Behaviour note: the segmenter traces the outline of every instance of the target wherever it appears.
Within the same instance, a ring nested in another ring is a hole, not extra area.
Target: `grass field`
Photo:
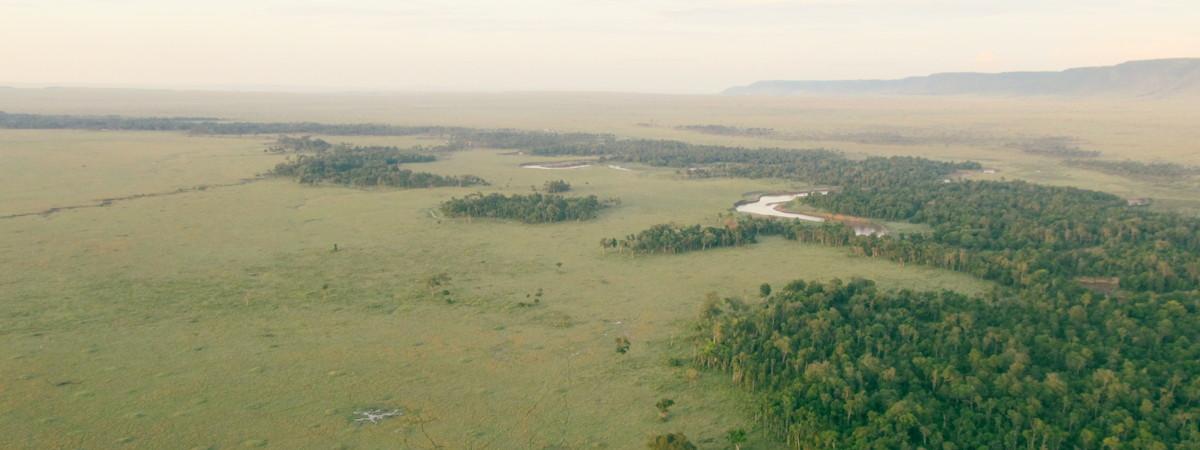
[[[1060,136],[1076,139],[1082,149],[1101,151],[1103,159],[1177,163],[1200,166],[1200,104],[1192,100],[1090,99],[1045,97],[1025,98],[917,97],[759,97],[683,96],[603,93],[552,93],[428,94],[406,93],[317,94],[191,92],[97,89],[0,89],[0,110],[7,112],[198,116],[264,121],[381,122],[412,125],[450,125],[615,133],[622,136],[675,139],[727,145],[836,148],[854,155],[913,155],[944,159],[974,159],[1000,171],[994,177],[1103,190],[1127,197],[1150,197],[1158,200],[1153,207],[1200,215],[1200,180],[1151,182],[1127,179],[1064,166],[1058,159],[1024,153],[1001,145],[1004,140],[1025,137]],[[771,128],[783,133],[833,135],[823,139],[778,139],[707,135],[673,128],[697,123]],[[940,143],[937,139],[911,144],[862,143],[837,138],[838,134],[887,133],[921,137],[945,135],[967,138],[967,142]],[[989,138],[973,144],[972,138]]]
[[[278,178],[222,187],[265,171],[283,158],[261,152],[268,137],[191,137],[180,134],[65,131],[0,131],[0,216],[97,203],[98,199],[164,193],[91,207],[0,220],[0,447],[11,448],[583,448],[639,448],[650,434],[681,430],[704,448],[723,448],[722,433],[731,427],[750,426],[744,394],[727,388],[724,380],[690,376],[667,359],[689,355],[682,341],[707,292],[754,297],[761,282],[863,276],[890,288],[984,290],[988,285],[964,275],[849,256],[840,250],[773,239],[747,247],[669,256],[603,254],[598,241],[664,222],[712,223],[746,192],[800,189],[780,181],[731,179],[683,180],[668,170],[634,166],[631,173],[598,166],[575,170],[523,170],[518,164],[545,160],[488,150],[461,152],[420,168],[442,174],[476,174],[494,183],[485,192],[521,193],[552,179],[567,179],[578,193],[622,200],[595,221],[544,225],[442,219],[435,210],[440,202],[476,189],[367,190],[304,186]],[[1190,105],[1164,105],[1158,125],[1130,122],[1117,104],[1088,108],[995,101],[975,115],[964,115],[983,101],[876,104],[865,100],[763,100],[585,95],[408,96],[399,98],[286,96],[281,94],[121,93],[124,102],[104,102],[117,93],[0,90],[0,111],[208,116],[266,120],[365,121],[600,131],[703,142],[840,148],[855,154],[909,154],[983,161],[1004,176],[1162,198],[1157,207],[1200,212],[1200,194],[1190,185],[1158,185],[1063,167],[1053,160],[1001,149],[965,146],[876,145],[715,137],[673,130],[672,124],[706,123],[828,130],[883,126],[929,129],[960,127],[1017,133],[1079,135],[1114,158],[1169,159],[1200,165],[1193,128],[1172,126],[1197,118]],[[374,425],[355,424],[354,412],[366,408],[402,408],[406,414]],[[653,403],[665,396],[677,400],[670,422],[658,422]],[[403,138],[329,138],[406,146],[429,141]],[[628,336],[634,345],[626,356],[613,351],[617,336]],[[444,286],[430,287],[427,280],[444,273],[450,278]],[[756,434],[747,448],[772,448]],[[540,304],[526,307],[540,289]]]
[[[47,448],[226,448],[244,446],[283,448],[431,448],[433,442],[451,448],[638,448],[650,433],[678,430],[713,446],[727,428],[748,425],[739,395],[711,379],[691,380],[666,359],[689,354],[680,340],[707,292],[751,296],[761,282],[783,283],[795,278],[872,277],[889,287],[981,289],[985,286],[963,275],[848,256],[838,250],[773,239],[750,247],[676,256],[634,257],[600,252],[600,237],[620,236],[659,222],[712,222],[745,192],[789,187],[775,182],[743,180],[681,181],[672,172],[638,167],[631,173],[600,167],[559,171],[520,169],[518,164],[535,160],[481,149],[422,166],[446,174],[473,173],[492,181],[488,191],[523,192],[550,179],[568,179],[578,193],[620,198],[622,203],[592,222],[545,225],[438,219],[435,210],[440,201],[472,192],[469,188],[396,191],[301,186],[284,179],[116,202],[111,205],[0,221],[0,434],[8,446]],[[0,204],[14,212],[251,177],[281,158],[262,154],[261,138],[200,138],[166,133],[0,132],[3,156],[18,155],[21,166],[4,167],[25,178],[6,177]],[[407,415],[369,426],[352,423],[353,412],[368,407],[402,408]],[[663,396],[679,402],[671,422],[659,423],[652,405]],[[450,304],[425,281],[442,272],[449,275]],[[634,342],[630,354],[616,355],[613,340],[624,334]],[[540,289],[545,293],[537,307],[519,307]]]

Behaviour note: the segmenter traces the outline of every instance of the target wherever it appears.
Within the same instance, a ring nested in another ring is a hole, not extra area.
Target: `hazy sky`
[[[275,86],[297,88],[436,90],[587,90],[665,92],[710,92],[760,79],[887,78],[941,71],[989,71],[1062,68],[1161,57],[1200,56],[1200,0],[537,0],[0,0],[0,84],[76,84],[163,87]]]

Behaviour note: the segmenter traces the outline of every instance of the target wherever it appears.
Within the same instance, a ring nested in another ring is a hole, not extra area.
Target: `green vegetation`
[[[328,142],[319,138],[313,138],[307,135],[299,137],[293,137],[285,135],[280,135],[276,141],[268,146],[266,150],[272,153],[303,152],[322,152],[334,147]]]
[[[876,291],[871,281],[819,283],[794,282],[773,295],[765,288],[766,307],[751,307],[735,299],[710,303],[702,316],[696,361],[702,367],[724,371],[738,384],[761,394],[763,428],[797,448],[981,447],[1002,443],[1002,447],[1111,447],[1126,443],[1137,449],[1200,445],[1200,432],[1193,423],[1177,419],[1195,414],[1200,392],[1176,393],[1200,373],[1200,365],[1171,363],[1200,357],[1200,323],[1195,323],[1200,304],[1200,220],[1128,207],[1122,198],[1101,192],[1020,182],[980,181],[942,182],[945,168],[922,160],[890,158],[838,165],[818,180],[839,186],[832,193],[802,198],[805,205],[840,214],[928,225],[931,233],[858,237],[848,225],[750,218],[727,220],[723,227],[657,225],[622,239],[602,239],[602,246],[641,253],[676,253],[752,243],[765,234],[847,248],[856,254],[961,271],[1009,287],[975,298],[952,292]],[[797,177],[818,164],[775,159],[745,162],[743,171]],[[1098,299],[1078,282],[1078,278],[1118,278],[1123,293]]]
[[[548,147],[536,147],[532,153],[546,156],[594,156],[606,161],[617,161],[686,169],[685,174],[695,178],[718,177],[776,178],[800,179],[817,184],[850,185],[868,184],[879,188],[906,183],[915,178],[938,179],[960,170],[977,170],[982,167],[976,162],[956,163],[909,157],[868,158],[863,161],[849,159],[837,152],[826,150],[799,150],[772,148],[751,149],[736,147],[691,144],[678,141],[625,139],[615,140],[601,142],[563,143]]]
[[[726,435],[726,439],[730,444],[734,446],[735,450],[741,450],[741,445],[746,442],[747,438],[747,432],[743,429],[739,428],[729,430]]]
[[[845,407],[810,422],[850,420],[893,424],[861,439],[923,447],[921,426],[900,433],[906,406],[937,404],[949,412],[909,409],[916,419],[976,420],[972,436],[994,436],[988,447],[1028,446],[1093,447],[1186,447],[1195,430],[1192,373],[1195,307],[1181,238],[1192,225],[1146,212],[1126,216],[1112,196],[1097,195],[1092,213],[1083,196],[1031,190],[1038,200],[1019,203],[992,187],[971,186],[960,211],[908,192],[912,180],[1002,177],[958,172],[979,166],[889,154],[986,159],[1007,177],[1119,190],[1123,196],[1188,200],[1195,194],[1169,187],[1142,193],[1148,184],[1047,163],[1042,155],[961,144],[911,147],[837,144],[851,153],[816,150],[754,150],[766,137],[635,129],[645,139],[621,139],[605,134],[297,122],[257,123],[186,117],[163,123],[104,123],[21,126],[1,115],[0,205],[14,214],[88,202],[98,197],[132,198],[109,206],[0,220],[0,280],[0,376],[0,431],[19,447],[235,447],[239,446],[403,448],[636,448],[664,430],[648,406],[664,396],[683,404],[668,424],[706,446],[739,445],[728,429],[762,419],[745,438],[749,448],[777,448],[788,431],[763,407],[836,408],[841,396],[824,377],[807,392],[804,378],[767,377],[785,387],[725,387],[734,372],[687,367],[677,326],[709,291],[745,298],[763,297],[768,307],[800,295],[782,286],[796,276],[830,288],[832,278],[875,278],[879,320],[856,318],[854,299],[816,312],[795,309],[806,326],[842,331],[811,347],[829,353],[830,370],[855,387],[869,381],[860,346],[830,344],[862,329],[880,360],[927,354],[895,363],[895,412],[868,403],[866,415],[843,419]],[[625,257],[597,250],[597,239],[665,223],[703,223],[747,192],[783,192],[823,185],[843,188],[845,197],[821,210],[889,208],[872,214],[910,218],[927,237],[858,238],[843,226],[767,221],[753,234],[726,218],[713,229],[755,246],[704,248],[704,227],[644,247],[674,256]],[[518,166],[531,160],[489,148],[518,149],[541,156],[589,156],[640,163],[633,174],[601,167],[558,172],[579,196],[620,197],[624,206],[593,218],[544,228],[496,221],[485,226],[437,217],[438,205],[454,196],[523,194],[556,178]],[[269,170],[286,156],[318,157],[341,148],[331,136],[349,136],[347,147],[391,147],[437,159],[407,162],[435,175],[476,174],[496,185],[432,190],[307,189],[281,180],[225,185]],[[732,364],[771,368],[770,347],[792,327],[758,328],[757,300],[743,311],[719,304],[727,334],[750,346]],[[825,108],[801,121],[780,105],[778,119],[727,120],[778,129],[803,122],[838,136],[890,136],[852,128],[864,116]],[[1114,125],[1108,139],[1043,115],[1105,151],[1171,157],[1170,143]],[[585,125],[605,131],[643,120],[698,124],[725,118],[679,116],[667,109],[631,110]],[[1122,289],[1108,296],[1076,288],[1073,273],[1118,273],[1132,266],[1175,275],[1121,274]],[[1086,250],[1057,231],[1051,216],[1090,233],[1149,234]],[[437,108],[383,115],[403,106],[359,108],[358,121],[419,117],[443,124]],[[1026,233],[962,216],[1012,205]],[[886,303],[908,291],[911,303],[947,298],[943,316],[919,308],[893,312]],[[582,120],[505,119],[506,127],[577,129]],[[293,107],[271,120],[344,120],[344,115]],[[455,109],[454,123],[501,123],[482,106]],[[404,411],[378,426],[358,426],[356,411]],[[263,142],[280,134],[311,137],[276,153],[263,151]],[[796,343],[772,370],[796,374],[800,348]],[[879,116],[906,136],[921,131],[901,116]],[[1076,398],[1069,403],[1052,398],[1053,372]],[[968,401],[940,391],[963,384],[980,387]],[[979,342],[983,344],[980,367],[958,352]],[[957,443],[954,424],[921,424]],[[1047,260],[1061,244],[1076,261]],[[665,448],[694,448],[680,432]],[[866,389],[872,399],[891,402],[893,393]],[[1021,371],[1008,374],[1023,352],[1030,359]],[[978,329],[956,331],[973,313]],[[661,140],[685,134],[703,144]],[[981,128],[1009,120],[999,112]],[[980,297],[995,286],[981,276],[1009,287]],[[139,194],[182,190],[169,198]],[[618,335],[628,353],[613,355]],[[182,109],[209,116],[219,108]],[[984,254],[967,264],[956,255]],[[915,364],[944,363],[936,372]],[[230,108],[220,114],[262,114]],[[931,109],[912,121],[944,114]],[[1013,248],[1034,241],[1032,253]],[[64,120],[40,115],[29,122]]]
[[[1101,152],[1093,150],[1085,150],[1079,147],[1076,139],[1063,136],[1048,136],[1036,138],[1027,138],[1005,143],[1006,147],[1018,149],[1028,154],[1048,156],[1058,158],[1095,158],[1101,156]]]
[[[732,299],[707,304],[701,319],[702,337],[696,360],[699,365],[729,374],[736,384],[765,393],[762,397],[761,426],[783,437],[792,448],[1098,448],[1189,448],[1200,444],[1200,434],[1191,418],[1200,402],[1200,384],[1196,383],[1200,353],[1200,303],[1196,295],[1140,293],[1125,297],[1045,296],[1029,291],[1017,296],[971,298],[954,292],[879,291],[872,282],[860,279],[845,283],[792,282],[758,307]]]
[[[812,225],[803,222],[744,216],[723,218],[724,225],[720,226],[705,226],[697,225],[683,226],[672,224],[658,224],[634,234],[628,235],[623,239],[607,238],[601,240],[602,247],[606,249],[615,249],[620,252],[629,251],[642,254],[661,253],[673,254],[714,249],[724,247],[733,247],[756,243],[760,236],[784,236],[790,239],[796,239],[796,235]]]
[[[527,223],[541,223],[588,220],[596,218],[601,210],[609,206],[607,202],[602,202],[594,195],[583,197],[566,197],[558,195],[536,193],[524,195],[483,194],[477,193],[461,198],[454,198],[443,203],[440,209],[445,215],[453,217],[494,218],[518,220]]]
[[[695,450],[698,448],[682,433],[670,433],[652,437],[647,445],[650,450]]]
[[[616,352],[619,354],[626,354],[629,350],[631,346],[631,341],[626,336],[620,336],[615,339],[616,347]]]
[[[713,124],[706,125],[685,125],[676,127],[676,129],[716,135],[739,136],[761,137],[775,135],[776,131],[771,128],[745,127],[741,127]]]
[[[934,228],[929,235],[915,234],[866,239],[849,237],[847,233],[828,228],[800,240],[832,240],[840,245],[854,246],[859,254],[882,256],[901,262],[926,264],[962,271],[1007,285],[1033,286],[1076,277],[1120,277],[1123,289],[1162,292],[1200,288],[1200,220],[1128,207],[1124,200],[1109,194],[1072,188],[1051,187],[1022,182],[967,182],[953,183],[914,182],[911,186],[882,190],[850,188],[823,196],[809,196],[804,203],[839,213],[925,224]]]
[[[1161,162],[1147,163],[1129,160],[1120,161],[1100,160],[1067,160],[1068,165],[1115,175],[1125,176],[1131,178],[1164,181],[1177,181],[1191,177],[1200,176],[1200,167],[1171,163]]]
[[[407,163],[423,163],[435,161],[435,156],[416,153],[394,147],[359,147],[339,146],[330,151],[325,151],[310,155],[304,154],[279,164],[271,171],[272,175],[293,178],[303,184],[316,184],[327,183],[354,186],[383,186],[401,188],[421,188],[451,186],[468,186],[486,184],[484,180],[473,175],[446,176],[423,172],[415,172],[398,166]]]
[[[581,133],[561,133],[498,129],[493,130],[435,126],[401,126],[369,123],[337,124],[306,122],[238,122],[207,118],[183,117],[171,118],[70,115],[13,114],[0,111],[0,128],[29,130],[36,129],[61,130],[67,129],[141,131],[176,131],[199,135],[263,135],[315,134],[338,136],[434,136],[450,139],[447,147],[457,149],[485,147],[490,148],[529,148],[566,143],[599,142],[613,139],[612,135]]]
[[[558,193],[567,192],[571,190],[571,185],[567,182],[563,180],[552,180],[546,182],[543,186],[543,190],[548,193],[554,194]]]
[[[668,398],[663,398],[658,401],[655,405],[659,415],[659,420],[664,422],[668,420],[670,416],[670,408],[675,405],[675,400]]]

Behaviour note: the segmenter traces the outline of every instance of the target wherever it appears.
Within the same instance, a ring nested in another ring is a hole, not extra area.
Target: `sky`
[[[44,85],[286,90],[511,91],[591,91],[709,93],[762,79],[850,79],[891,78],[947,71],[1061,70],[1069,67],[1107,65],[1129,60],[1200,56],[1200,0],[355,0],[0,0],[0,85]]]

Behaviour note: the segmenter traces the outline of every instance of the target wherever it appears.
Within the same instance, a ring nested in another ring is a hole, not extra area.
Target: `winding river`
[[[755,202],[739,204],[735,209],[739,212],[758,215],[798,219],[813,222],[826,222],[825,218],[810,215],[788,212],[779,210],[777,206],[785,205],[798,198],[809,196],[808,192],[803,193],[776,195],[763,195]]]
[[[828,190],[786,194],[762,195],[756,201],[736,204],[735,208],[737,212],[756,215],[794,219],[820,223],[832,219],[805,214],[790,212],[781,210],[780,206],[786,205],[798,198],[806,197],[811,194],[827,194]],[[869,222],[851,221],[842,221],[854,229],[856,235],[862,236],[873,235],[888,235],[888,230],[881,225]]]

